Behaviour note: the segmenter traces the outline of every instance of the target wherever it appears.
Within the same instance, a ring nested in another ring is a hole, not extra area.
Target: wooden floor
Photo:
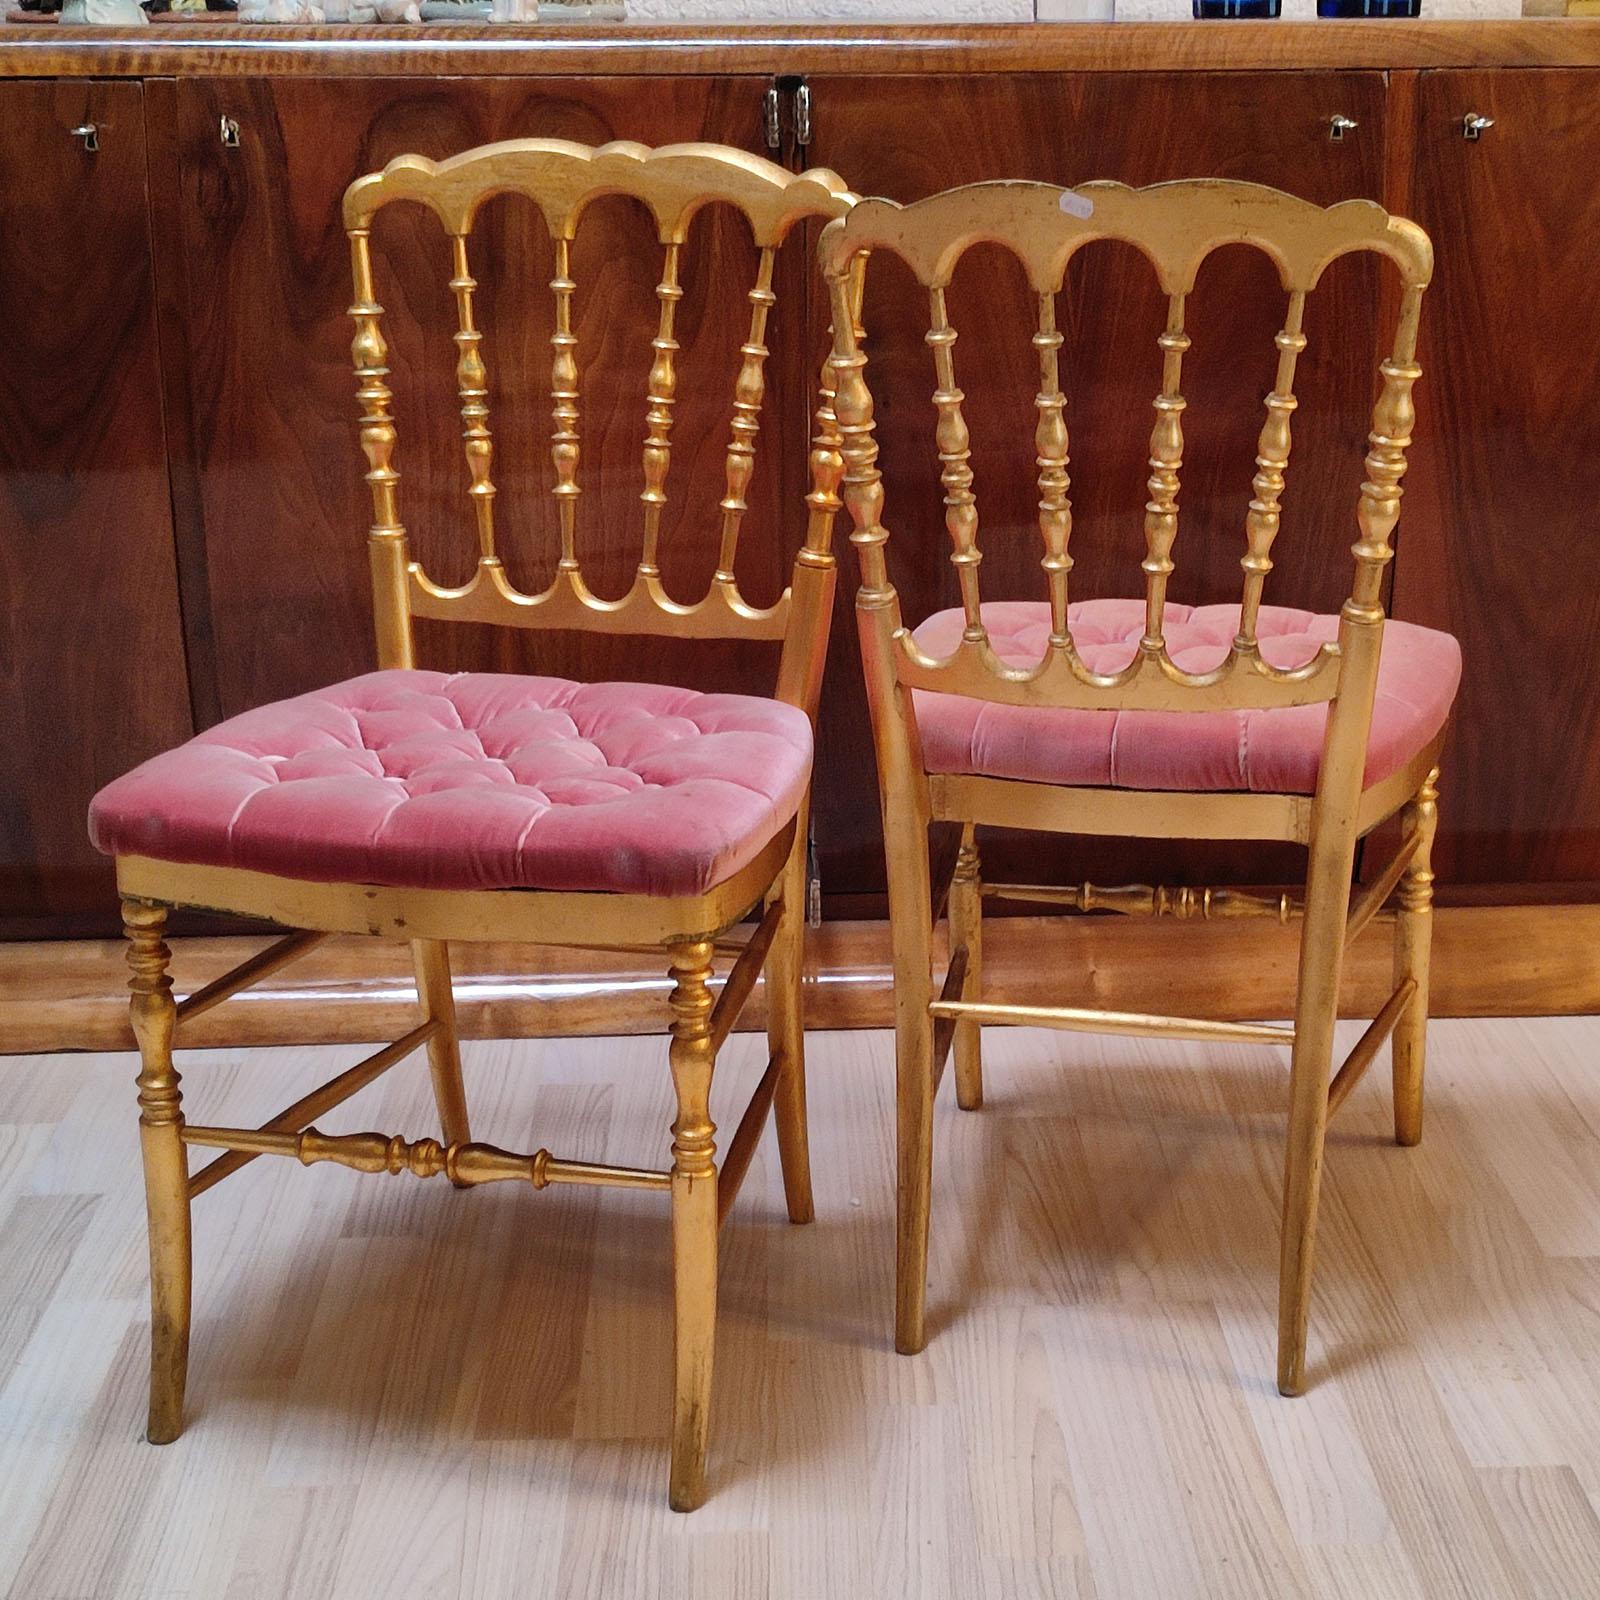
[[[915,1360],[891,1351],[890,1039],[878,1032],[815,1036],[811,1072],[819,1218],[807,1229],[784,1223],[770,1133],[726,1235],[711,1502],[687,1519],[665,1510],[669,1310],[662,1197],[618,1191],[477,1189],[262,1160],[198,1201],[196,1311],[189,1432],[166,1449],[142,1443],[145,1263],[129,1056],[0,1058],[0,1592],[24,1600],[448,1600],[999,1597],[1568,1600],[1600,1594],[1600,1019],[1437,1023],[1426,1139],[1415,1152],[1390,1145],[1381,1066],[1348,1103],[1331,1142],[1313,1323],[1313,1391],[1286,1402],[1271,1387],[1282,1053],[990,1030],[988,1108],[960,1114],[945,1086],[937,1126],[931,1347]],[[630,1039],[469,1046],[479,1137],[650,1165],[663,1158],[669,1099],[660,1044]],[[189,1108],[204,1121],[256,1122],[360,1050],[200,1053],[187,1059]],[[330,1127],[433,1132],[420,1060],[327,1120]],[[756,1043],[735,1038],[718,1088],[729,1125],[758,1067]]]

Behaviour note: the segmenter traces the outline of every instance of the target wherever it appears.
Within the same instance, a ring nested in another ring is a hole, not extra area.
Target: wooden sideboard
[[[352,177],[410,149],[437,156],[510,135],[717,141],[764,150],[763,100],[781,82],[783,161],[834,166],[860,191],[906,199],[982,177],[1148,182],[1210,173],[1273,183],[1323,203],[1364,195],[1418,219],[1435,238],[1440,269],[1427,306],[1418,436],[1392,577],[1392,612],[1457,632],[1467,675],[1445,773],[1438,864],[1445,903],[1520,906],[1600,901],[1600,451],[1600,304],[1594,268],[1600,215],[1600,20],[1475,24],[1405,23],[603,30],[182,27],[0,31],[0,709],[0,934],[23,938],[103,934],[114,926],[111,876],[84,838],[84,806],[96,785],[220,716],[366,668],[371,657],[339,195]],[[1156,329],[1153,285],[1110,252],[1079,275],[1067,349],[1073,375],[1076,593],[1125,592],[1137,562]],[[1197,294],[1177,600],[1234,596],[1243,512],[1281,297],[1261,262],[1221,252]],[[1333,608],[1343,595],[1377,342],[1370,265],[1337,263],[1313,311],[1283,537],[1268,597]],[[448,576],[470,559],[448,364],[447,265],[431,223],[387,217],[379,240],[395,332],[404,516],[429,567]],[[1006,261],[979,251],[952,287],[995,593],[1035,583],[1027,332]],[[485,324],[523,328],[496,368],[528,401],[495,405],[501,507],[531,576],[553,537],[544,513],[546,256],[529,214],[496,201],[482,271]],[[949,603],[919,310],[890,270],[872,288],[882,436],[910,609]],[[835,918],[879,915],[883,872],[846,558],[822,718],[816,833],[826,907]],[[782,267],[771,398],[750,526],[753,592],[774,591],[798,538],[809,403],[827,320],[804,250]],[[642,660],[626,640],[424,639],[431,662],[763,686],[773,663],[720,648]],[[1292,881],[1293,856],[1058,840],[1028,863],[1071,880]],[[586,396],[586,461],[598,463],[591,534],[620,577],[636,524],[643,365],[639,389]],[[580,342],[648,339],[657,260],[622,239],[601,210],[578,260]],[[668,580],[710,570],[719,455],[674,463]],[[688,276],[685,327],[742,293],[741,242],[725,229]],[[802,78],[811,98],[809,142],[797,146],[793,89]],[[689,437],[697,390],[685,372],[678,434]],[[1494,119],[1480,139],[1464,137],[1469,112]]]

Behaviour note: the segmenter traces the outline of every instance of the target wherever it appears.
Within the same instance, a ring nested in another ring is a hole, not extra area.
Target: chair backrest
[[[862,624],[882,630],[881,658],[898,684],[1017,704],[1175,710],[1286,706],[1334,699],[1358,649],[1363,680],[1374,675],[1382,621],[1381,584],[1395,526],[1413,418],[1411,397],[1420,302],[1432,270],[1432,246],[1421,229],[1367,201],[1348,201],[1326,209],[1264,186],[1226,180],[1193,180],[1134,189],[1108,181],[1068,189],[1028,182],[983,183],[944,192],[906,207],[884,199],[864,200],[823,232],[819,259],[833,289],[834,361],[844,491],[862,561]],[[1145,630],[1129,663],[1113,673],[1091,672],[1074,647],[1068,615],[1071,529],[1067,428],[1055,304],[1071,257],[1087,244],[1107,240],[1131,244],[1149,261],[1168,304],[1159,339],[1161,377],[1149,447],[1149,499],[1144,512]],[[1395,263],[1402,283],[1390,356],[1384,360],[1357,511],[1354,579],[1338,643],[1326,644],[1303,666],[1275,667],[1261,655],[1256,631],[1289,459],[1296,361],[1305,344],[1304,304],[1331,260],[1353,252],[1375,252]],[[1184,671],[1168,655],[1162,627],[1179,520],[1186,303],[1202,261],[1216,248],[1240,242],[1257,248],[1274,261],[1287,297],[1273,390],[1266,396],[1245,527],[1239,630],[1225,659],[1206,672]],[[999,244],[1020,260],[1035,299],[1038,393],[1034,396],[1039,536],[1051,624],[1045,656],[1035,667],[1007,664],[992,649],[980,610],[978,512],[945,294],[962,253],[981,242]],[[959,647],[942,660],[923,653],[903,624],[885,562],[884,500],[860,328],[846,312],[864,256],[879,250],[899,255],[928,293],[937,441],[947,525],[965,619]]]
[[[592,147],[557,139],[524,139],[483,146],[441,162],[407,154],[351,184],[344,198],[344,221],[352,248],[355,334],[352,347],[373,511],[370,541],[380,664],[412,665],[411,618],[680,637],[784,640],[777,693],[813,709],[825,645],[833,571],[830,505],[815,503],[794,582],[771,607],[753,607],[740,594],[735,561],[760,424],[776,253],[798,221],[841,217],[855,200],[836,174],[820,168],[797,175],[750,153],[710,143],[651,148],[627,141]],[[601,599],[586,584],[581,565],[580,354],[573,328],[572,244],[589,203],[615,194],[644,202],[663,252],[655,336],[650,342],[643,427],[640,556],[631,588],[619,599]],[[411,557],[398,506],[395,425],[370,250],[371,223],[377,210],[397,200],[421,203],[437,215],[449,240],[449,284],[457,315],[455,378],[460,402],[468,497],[479,549],[473,576],[460,588],[437,585]],[[510,583],[496,548],[488,372],[475,311],[469,240],[479,210],[492,196],[525,195],[541,210],[552,243],[551,442],[559,558],[551,584],[539,593],[521,593]],[[720,202],[742,213],[759,254],[731,405],[717,566],[705,596],[691,605],[674,599],[663,587],[657,557],[671,454],[678,346],[674,324],[684,249],[695,213]]]

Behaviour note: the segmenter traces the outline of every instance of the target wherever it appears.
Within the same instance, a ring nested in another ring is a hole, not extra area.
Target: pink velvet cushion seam
[[[1309,794],[1315,791],[1328,710],[1327,704],[1262,711],[1154,712],[1021,707],[918,690],[914,697],[926,768],[931,772],[968,773],[1067,785],[1203,792],[1242,791]],[[1385,632],[1364,782],[1369,787],[1399,770],[1438,734],[1448,717],[1462,672],[1459,646],[1451,635],[1404,622],[1388,621]],[[1142,600],[1094,600],[1069,607],[1069,623],[1079,655],[1093,671],[1114,672],[1131,661],[1145,622]],[[1174,663],[1190,671],[1206,671],[1223,660],[1239,625],[1238,605],[1194,607],[1167,605],[1164,629]],[[1263,657],[1276,667],[1297,667],[1338,634],[1338,617],[1279,607],[1262,607],[1258,631]],[[1049,609],[1044,602],[993,602],[981,608],[995,651],[1011,666],[1032,666],[1047,648]],[[964,618],[958,609],[933,614],[914,631],[919,646],[937,657],[951,653],[959,642]]]
[[[90,838],[105,853],[244,868],[309,880],[457,889],[523,888],[672,895],[700,894],[746,866],[796,812],[809,780],[812,749],[810,721],[797,707],[753,697],[626,683],[593,684],[519,675],[384,670],[242,714],[153,759],[104,788],[90,806]]]

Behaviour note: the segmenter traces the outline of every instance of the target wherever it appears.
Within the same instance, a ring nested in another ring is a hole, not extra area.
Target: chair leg
[[[952,951],[964,945],[969,953],[961,998],[972,1002],[982,997],[982,908],[980,890],[980,861],[973,823],[964,824],[951,887],[949,908]],[[981,1108],[983,1100],[980,1023],[963,1020],[955,1025],[952,1045],[958,1107],[969,1111]]]
[[[803,813],[793,847],[777,888],[783,908],[765,968],[769,1051],[783,1061],[773,1107],[789,1220],[797,1224],[813,1221],[814,1209],[809,1156],[802,997],[804,947],[807,840]]]
[[[419,998],[426,1016],[442,1023],[438,1031],[428,1040],[427,1049],[433,1086],[445,1145],[468,1142],[471,1137],[461,1066],[458,1030],[447,942],[416,940],[411,944]]]
[[[1395,1140],[1402,1146],[1417,1146],[1422,1135],[1426,1033],[1428,1020],[1433,888],[1431,853],[1436,829],[1439,770],[1435,767],[1405,810],[1404,829],[1420,836],[1420,842],[1401,883],[1394,946],[1394,972],[1396,985],[1410,977],[1416,981],[1416,990],[1392,1036],[1393,1088]]]
[[[925,1313],[932,1170],[933,1103],[931,1001],[931,897],[925,828],[903,826],[888,830],[888,889],[895,986],[897,1157],[896,1347],[901,1354],[916,1354],[926,1345]]]
[[[1277,1383],[1280,1393],[1293,1397],[1303,1391],[1308,1308],[1327,1115],[1327,1095],[1342,970],[1343,946],[1353,860],[1353,835],[1343,848],[1328,851],[1322,861],[1314,844],[1301,942],[1282,1219]]]
[[[191,1311],[192,1254],[187,1159],[182,1137],[183,1121],[179,1075],[173,1068],[172,1049],[176,1015],[168,966],[172,954],[163,939],[167,909],[124,900],[123,915],[131,972],[131,1024],[142,1057],[138,1083],[140,1137],[146,1193],[151,1274],[151,1362],[147,1438],[158,1445],[174,1441],[182,1431]]]
[[[677,1115],[672,1127],[672,1222],[675,1305],[674,1407],[669,1500],[674,1511],[692,1511],[705,1500],[707,1439],[712,1383],[718,1264],[717,1181],[713,1124],[708,1111],[714,1061],[708,1026],[713,1000],[707,981],[712,972],[713,945],[701,939],[672,947],[670,972],[673,979],[670,1063],[676,1093]]]

